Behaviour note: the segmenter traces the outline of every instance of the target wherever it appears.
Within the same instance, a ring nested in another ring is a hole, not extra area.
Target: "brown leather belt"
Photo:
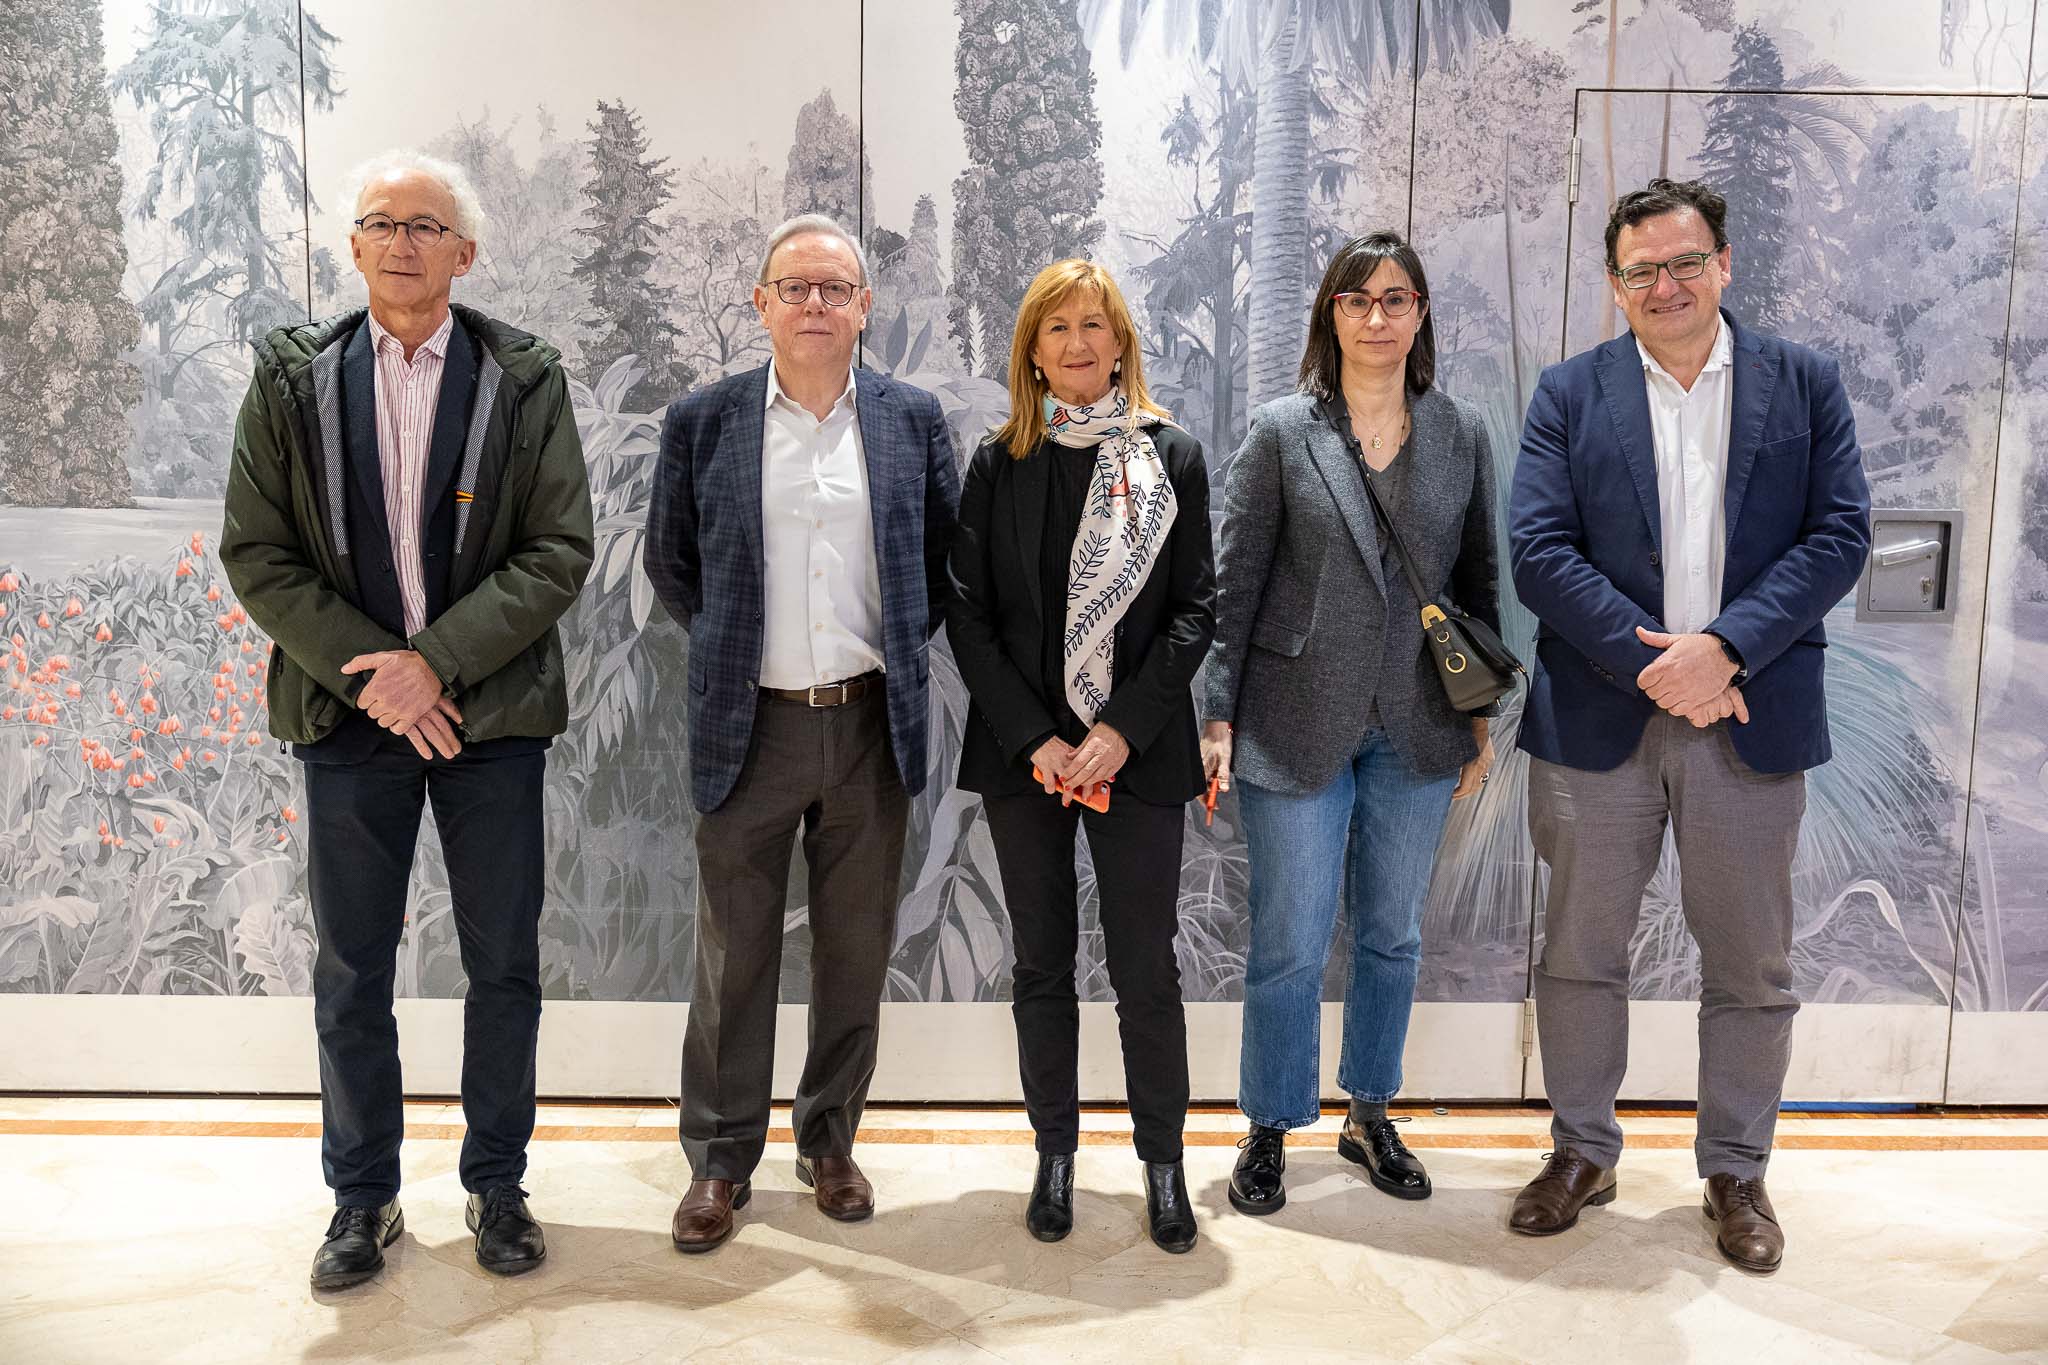
[[[796,689],[760,688],[761,694],[777,700],[801,703],[814,708],[837,706],[859,700],[871,690],[881,687],[884,677],[883,671],[875,670],[853,678]]]

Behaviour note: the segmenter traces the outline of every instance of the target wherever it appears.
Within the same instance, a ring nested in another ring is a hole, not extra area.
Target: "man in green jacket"
[[[593,519],[584,461],[558,351],[534,337],[450,302],[451,283],[475,262],[482,212],[460,168],[428,158],[395,153],[365,167],[349,244],[370,294],[369,309],[271,332],[257,347],[256,369],[238,421],[220,553],[245,610],[276,642],[269,669],[270,730],[305,763],[309,889],[318,942],[313,984],[323,1103],[322,1164],[338,1205],[311,1271],[314,1289],[339,1289],[373,1277],[403,1224],[398,1195],[403,1112],[392,986],[422,808],[430,799],[447,863],[461,960],[467,976],[461,1092],[468,1127],[459,1163],[478,1260],[487,1270],[512,1275],[540,1264],[546,1245],[521,1188],[534,1118],[546,748],[567,724],[567,701],[556,621],[573,603],[592,562]]]

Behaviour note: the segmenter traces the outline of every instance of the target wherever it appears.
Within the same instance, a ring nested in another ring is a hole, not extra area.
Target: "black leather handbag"
[[[1452,707],[1462,713],[1480,710],[1514,689],[1525,668],[1489,625],[1452,605],[1440,606],[1424,589],[1416,569],[1375,488],[1370,469],[1361,461],[1360,467],[1379,529],[1387,536],[1418,604],[1427,648]]]

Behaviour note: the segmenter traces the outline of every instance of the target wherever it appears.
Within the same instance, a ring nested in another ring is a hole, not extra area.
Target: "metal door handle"
[[[1939,554],[1943,547],[1939,540],[1923,539],[1878,548],[1876,556],[1879,566],[1889,567],[1925,558],[1932,558]]]

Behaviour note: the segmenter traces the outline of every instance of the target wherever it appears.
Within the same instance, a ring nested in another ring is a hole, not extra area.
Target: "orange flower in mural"
[[[112,640],[112,633],[109,625],[103,622],[99,626],[94,637],[96,641],[104,643]]]
[[[189,559],[181,557],[175,571],[175,576],[179,578],[191,577],[195,571]]]
[[[78,598],[72,596],[67,601],[62,613],[67,619],[76,617],[82,614],[84,609]]]
[[[206,597],[209,602],[218,602],[222,596],[221,591],[217,584],[209,587]]]
[[[46,611],[38,614],[37,621],[37,625],[41,628],[46,630],[51,628],[52,623],[49,615]]]
[[[139,701],[139,708],[145,714],[153,714],[159,709],[158,702],[152,693],[144,692]]]
[[[282,808],[281,815],[288,823],[296,823],[299,818],[294,806],[287,805]]]
[[[11,571],[0,575],[0,592],[9,593],[17,592],[20,586],[18,576]]]
[[[166,827],[166,819],[162,816],[156,816],[153,820],[153,831],[159,834],[163,833]]]
[[[196,555],[204,553],[204,532],[196,531],[190,536],[190,552]]]

